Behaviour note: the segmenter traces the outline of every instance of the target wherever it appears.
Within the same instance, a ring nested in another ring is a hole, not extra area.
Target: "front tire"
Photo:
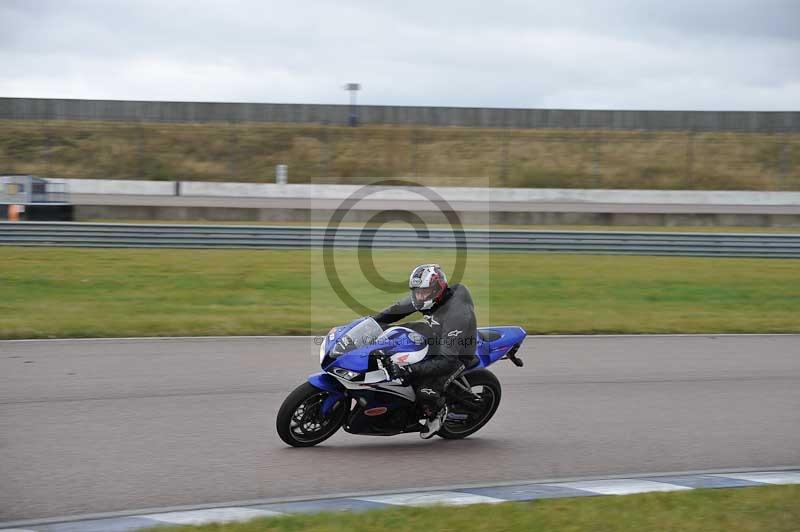
[[[286,443],[295,447],[306,447],[313,446],[329,438],[341,427],[346,415],[345,401],[341,400],[332,407],[325,417],[320,411],[323,401],[329,396],[329,392],[319,389],[307,382],[297,387],[284,401],[279,410],[276,421],[276,429],[281,439]]]
[[[480,430],[484,425],[490,421],[499,406],[501,395],[501,386],[494,374],[485,369],[481,369],[470,372],[463,376],[468,381],[470,390],[479,396],[481,408],[477,413],[466,410],[458,403],[448,398],[447,402],[448,410],[448,415],[437,435],[445,439],[459,439],[464,438]],[[451,384],[451,389],[457,388],[455,384]]]

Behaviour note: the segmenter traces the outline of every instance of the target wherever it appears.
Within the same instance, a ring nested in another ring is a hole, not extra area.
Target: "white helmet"
[[[439,264],[426,264],[415,267],[409,278],[409,287],[411,291],[411,299],[413,307],[418,311],[430,309],[441,300],[448,286],[446,277]]]

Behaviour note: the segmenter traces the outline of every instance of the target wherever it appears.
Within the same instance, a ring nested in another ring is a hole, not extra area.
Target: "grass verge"
[[[203,335],[317,334],[357,316],[332,292],[319,251],[248,250],[98,249],[0,247],[0,338]],[[470,253],[463,279],[473,293],[480,325],[522,324],[530,333],[736,333],[800,332],[800,262],[788,259],[740,259],[484,253]],[[453,254],[418,251],[378,251],[372,255],[376,270],[385,278],[402,286],[412,266],[436,260],[452,273],[454,262]],[[348,250],[335,256],[342,285],[359,301],[376,310],[394,301],[400,294],[382,292],[363,278],[356,253]]]
[[[266,518],[243,523],[177,527],[161,527],[147,530],[210,532],[300,531],[317,532],[349,531],[436,532],[469,530],[474,531],[574,532],[579,531],[614,532],[712,532],[759,531],[782,532],[797,531],[800,520],[800,486],[770,486],[749,488],[702,490],[634,495],[545,500],[529,503],[514,503],[442,508],[396,508],[359,513],[302,515]]]

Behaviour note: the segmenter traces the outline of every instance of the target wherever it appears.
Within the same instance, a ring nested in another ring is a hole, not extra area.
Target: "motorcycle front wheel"
[[[276,421],[277,432],[284,442],[295,447],[307,447],[316,445],[329,438],[341,427],[347,412],[343,401],[337,402],[326,415],[322,415],[321,408],[324,400],[329,396],[329,392],[321,390],[306,382],[297,387],[284,401],[279,410]]]

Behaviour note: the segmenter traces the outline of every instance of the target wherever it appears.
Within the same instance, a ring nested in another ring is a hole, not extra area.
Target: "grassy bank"
[[[31,173],[51,177],[267,182],[274,182],[275,164],[289,164],[290,182],[343,183],[365,183],[377,178],[417,176],[426,185],[583,188],[707,189],[742,190],[800,190],[800,134],[782,134],[500,129],[364,126],[356,128],[315,125],[240,124],[169,124],[67,121],[4,121],[0,133],[0,172]]]
[[[346,322],[356,315],[332,292],[319,252],[295,251],[183,250],[110,250],[0,247],[0,338],[185,335],[313,334],[326,331],[331,325]],[[468,258],[463,281],[471,288],[481,325],[520,324],[531,333],[599,333],[800,332],[800,262],[783,260],[473,253]],[[355,252],[342,252],[335,258],[342,285],[364,304],[376,310],[394,300],[398,294],[383,293],[363,279]],[[454,256],[421,252],[382,251],[374,254],[376,270],[389,281],[403,283],[412,265],[437,260],[452,273]]]
[[[741,489],[694,490],[687,492],[655,493],[638,495],[546,500],[529,503],[512,503],[496,505],[481,505],[456,508],[397,508],[359,513],[324,514],[266,518],[245,523],[179,527],[162,527],[148,530],[211,532],[299,531],[320,532],[348,531],[437,532],[468,530],[474,531],[565,532],[587,531],[608,532],[729,532],[744,531],[784,532],[797,531],[800,520],[800,486],[771,486]]]

